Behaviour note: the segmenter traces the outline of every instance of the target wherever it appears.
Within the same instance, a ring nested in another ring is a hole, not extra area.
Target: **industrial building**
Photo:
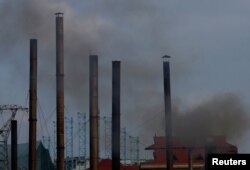
[[[192,170],[201,170],[205,168],[205,157],[208,150],[208,145],[212,146],[212,150],[209,152],[216,153],[233,154],[237,154],[238,150],[236,146],[227,142],[225,136],[215,136],[209,139],[211,141],[202,143],[198,146],[194,146],[188,145],[183,142],[175,137],[173,137],[173,169],[180,170],[190,170],[190,165],[192,166]],[[166,152],[166,141],[165,137],[161,136],[154,136],[154,143],[146,148],[144,149],[153,151],[153,159],[133,164],[120,164],[120,169],[123,170],[161,170],[166,169],[166,159],[167,161]],[[112,170],[112,159],[102,159],[98,165],[99,169],[104,170]]]
[[[207,152],[208,154],[207,147],[208,143],[202,143],[198,146],[190,146],[184,143],[176,138],[173,138],[173,169],[184,170],[190,170],[189,166],[191,166],[193,170],[200,170],[204,168],[205,164],[205,156]],[[148,161],[140,164],[140,169],[143,170],[161,170],[166,169],[166,159],[167,161],[166,152],[166,141],[165,137],[161,136],[154,136],[154,144],[151,145],[146,148],[146,150],[152,150],[153,152],[153,160]],[[236,146],[231,144],[227,142],[225,137],[223,136],[215,136],[209,139],[211,139],[208,145],[212,146],[212,149],[208,152],[217,153],[231,154],[235,154],[238,152]]]

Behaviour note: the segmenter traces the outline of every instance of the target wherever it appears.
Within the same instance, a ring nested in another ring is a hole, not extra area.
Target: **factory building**
[[[202,143],[198,146],[189,146],[183,143],[179,140],[177,138],[173,138],[173,169],[184,170],[190,170],[189,166],[191,166],[193,170],[200,170],[204,169],[205,163],[205,153],[209,151],[207,149],[208,143]],[[151,145],[146,148],[146,150],[152,150],[153,152],[153,160],[148,161],[140,164],[140,169],[143,170],[161,170],[166,169],[166,141],[165,137],[161,136],[154,136],[154,144]],[[237,147],[227,142],[225,137],[223,136],[216,136],[211,138],[209,143],[210,149],[209,153],[210,152],[215,153],[236,154],[237,152]]]
[[[237,154],[238,151],[236,146],[227,142],[225,136],[215,136],[210,138],[209,142],[202,142],[195,146],[191,146],[186,144],[177,138],[173,137],[173,170],[190,170],[189,166],[192,166],[192,170],[203,170],[205,166],[205,156],[207,152],[214,153]],[[144,149],[153,151],[153,159],[151,160],[144,161],[140,163],[128,165],[129,164],[120,164],[120,169],[123,170],[166,170],[166,141],[165,137],[161,136],[154,136],[154,143],[146,148]],[[102,159],[99,163],[99,169],[104,170],[112,170],[112,159]]]

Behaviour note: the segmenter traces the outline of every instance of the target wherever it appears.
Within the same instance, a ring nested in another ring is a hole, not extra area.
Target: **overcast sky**
[[[84,0],[59,1],[49,0],[37,1],[23,0],[0,0],[0,77],[1,81],[0,86],[1,91],[0,104],[16,104],[25,105],[28,93],[29,67],[29,38],[38,38],[39,58],[39,87],[38,97],[43,114],[47,123],[38,120],[38,138],[48,135],[44,126],[48,127],[49,134],[53,136],[53,127],[52,122],[55,118],[55,13],[59,11],[64,13],[65,53],[65,85],[66,95],[65,104],[67,115],[73,116],[79,111],[88,113],[88,55],[91,53],[99,55],[99,69],[100,111],[102,116],[109,116],[111,111],[111,60],[121,60],[122,74],[122,104],[122,126],[127,127],[130,134],[136,136],[147,133],[143,138],[147,146],[151,143],[153,135],[163,133],[162,126],[158,126],[158,121],[163,118],[163,96],[162,63],[161,56],[167,54],[171,56],[171,71],[172,103],[182,110],[192,109],[201,103],[219,94],[231,93],[239,97],[246,110],[249,110],[250,98],[250,80],[249,76],[250,70],[249,64],[250,60],[250,2],[246,0],[208,0],[204,1],[196,0]],[[250,152],[250,131],[246,131],[240,140],[231,140],[238,145],[240,151]],[[27,141],[27,133],[23,133],[20,141]],[[144,122],[153,118],[155,114],[162,115],[150,122]]]

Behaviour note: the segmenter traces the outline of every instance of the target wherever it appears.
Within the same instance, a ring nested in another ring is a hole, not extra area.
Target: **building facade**
[[[173,169],[183,170],[187,170],[191,169],[190,166],[194,170],[200,170],[204,169],[205,165],[206,153],[220,153],[233,154],[237,153],[237,147],[227,142],[225,137],[221,136],[218,136],[210,138],[209,142],[202,143],[198,146],[189,146],[183,143],[174,137],[173,142]],[[143,170],[161,170],[166,169],[166,142],[165,137],[161,136],[154,136],[154,144],[153,144],[146,148],[146,150],[153,150],[153,160],[148,161],[140,164],[140,169]]]

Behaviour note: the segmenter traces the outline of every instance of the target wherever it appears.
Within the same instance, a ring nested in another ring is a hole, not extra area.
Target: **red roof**
[[[229,148],[238,150],[236,146],[231,144],[227,142],[225,136],[214,136],[210,138],[209,138],[212,142],[217,148]],[[154,136],[154,144],[151,145],[146,148],[146,150],[153,150],[162,149],[166,149],[166,138],[162,136]],[[183,148],[184,149],[191,146],[186,145],[181,142],[177,138],[173,137],[173,148],[179,149]],[[200,148],[204,148],[206,144],[204,143],[199,145]]]
[[[99,164],[99,169],[102,170],[112,170],[112,160],[108,159],[104,159],[100,161]],[[120,169],[123,170],[139,170],[139,166],[137,165],[121,165]]]
[[[188,148],[192,149],[191,150],[192,156],[193,161],[192,161],[195,166],[201,166],[204,164],[205,154],[205,144],[202,145],[204,146],[196,147],[189,147],[186,145],[180,142],[177,138],[173,138],[173,153],[174,165],[187,165],[188,163]],[[165,165],[166,161],[166,141],[165,137],[161,136],[154,136],[154,143],[145,149],[150,150],[154,150],[153,154],[154,160],[142,164],[143,166],[146,165]],[[223,153],[237,153],[237,147],[227,142],[226,141],[225,137],[220,136],[216,136],[216,137],[211,138],[212,143],[215,147],[216,148],[216,152]]]
[[[165,137],[161,136],[154,136],[154,144],[151,145],[146,148],[146,150],[152,150],[161,149],[165,149],[166,147],[166,141]],[[184,148],[187,146],[185,145],[178,140],[176,139],[178,138],[173,138],[173,147],[176,148]]]

